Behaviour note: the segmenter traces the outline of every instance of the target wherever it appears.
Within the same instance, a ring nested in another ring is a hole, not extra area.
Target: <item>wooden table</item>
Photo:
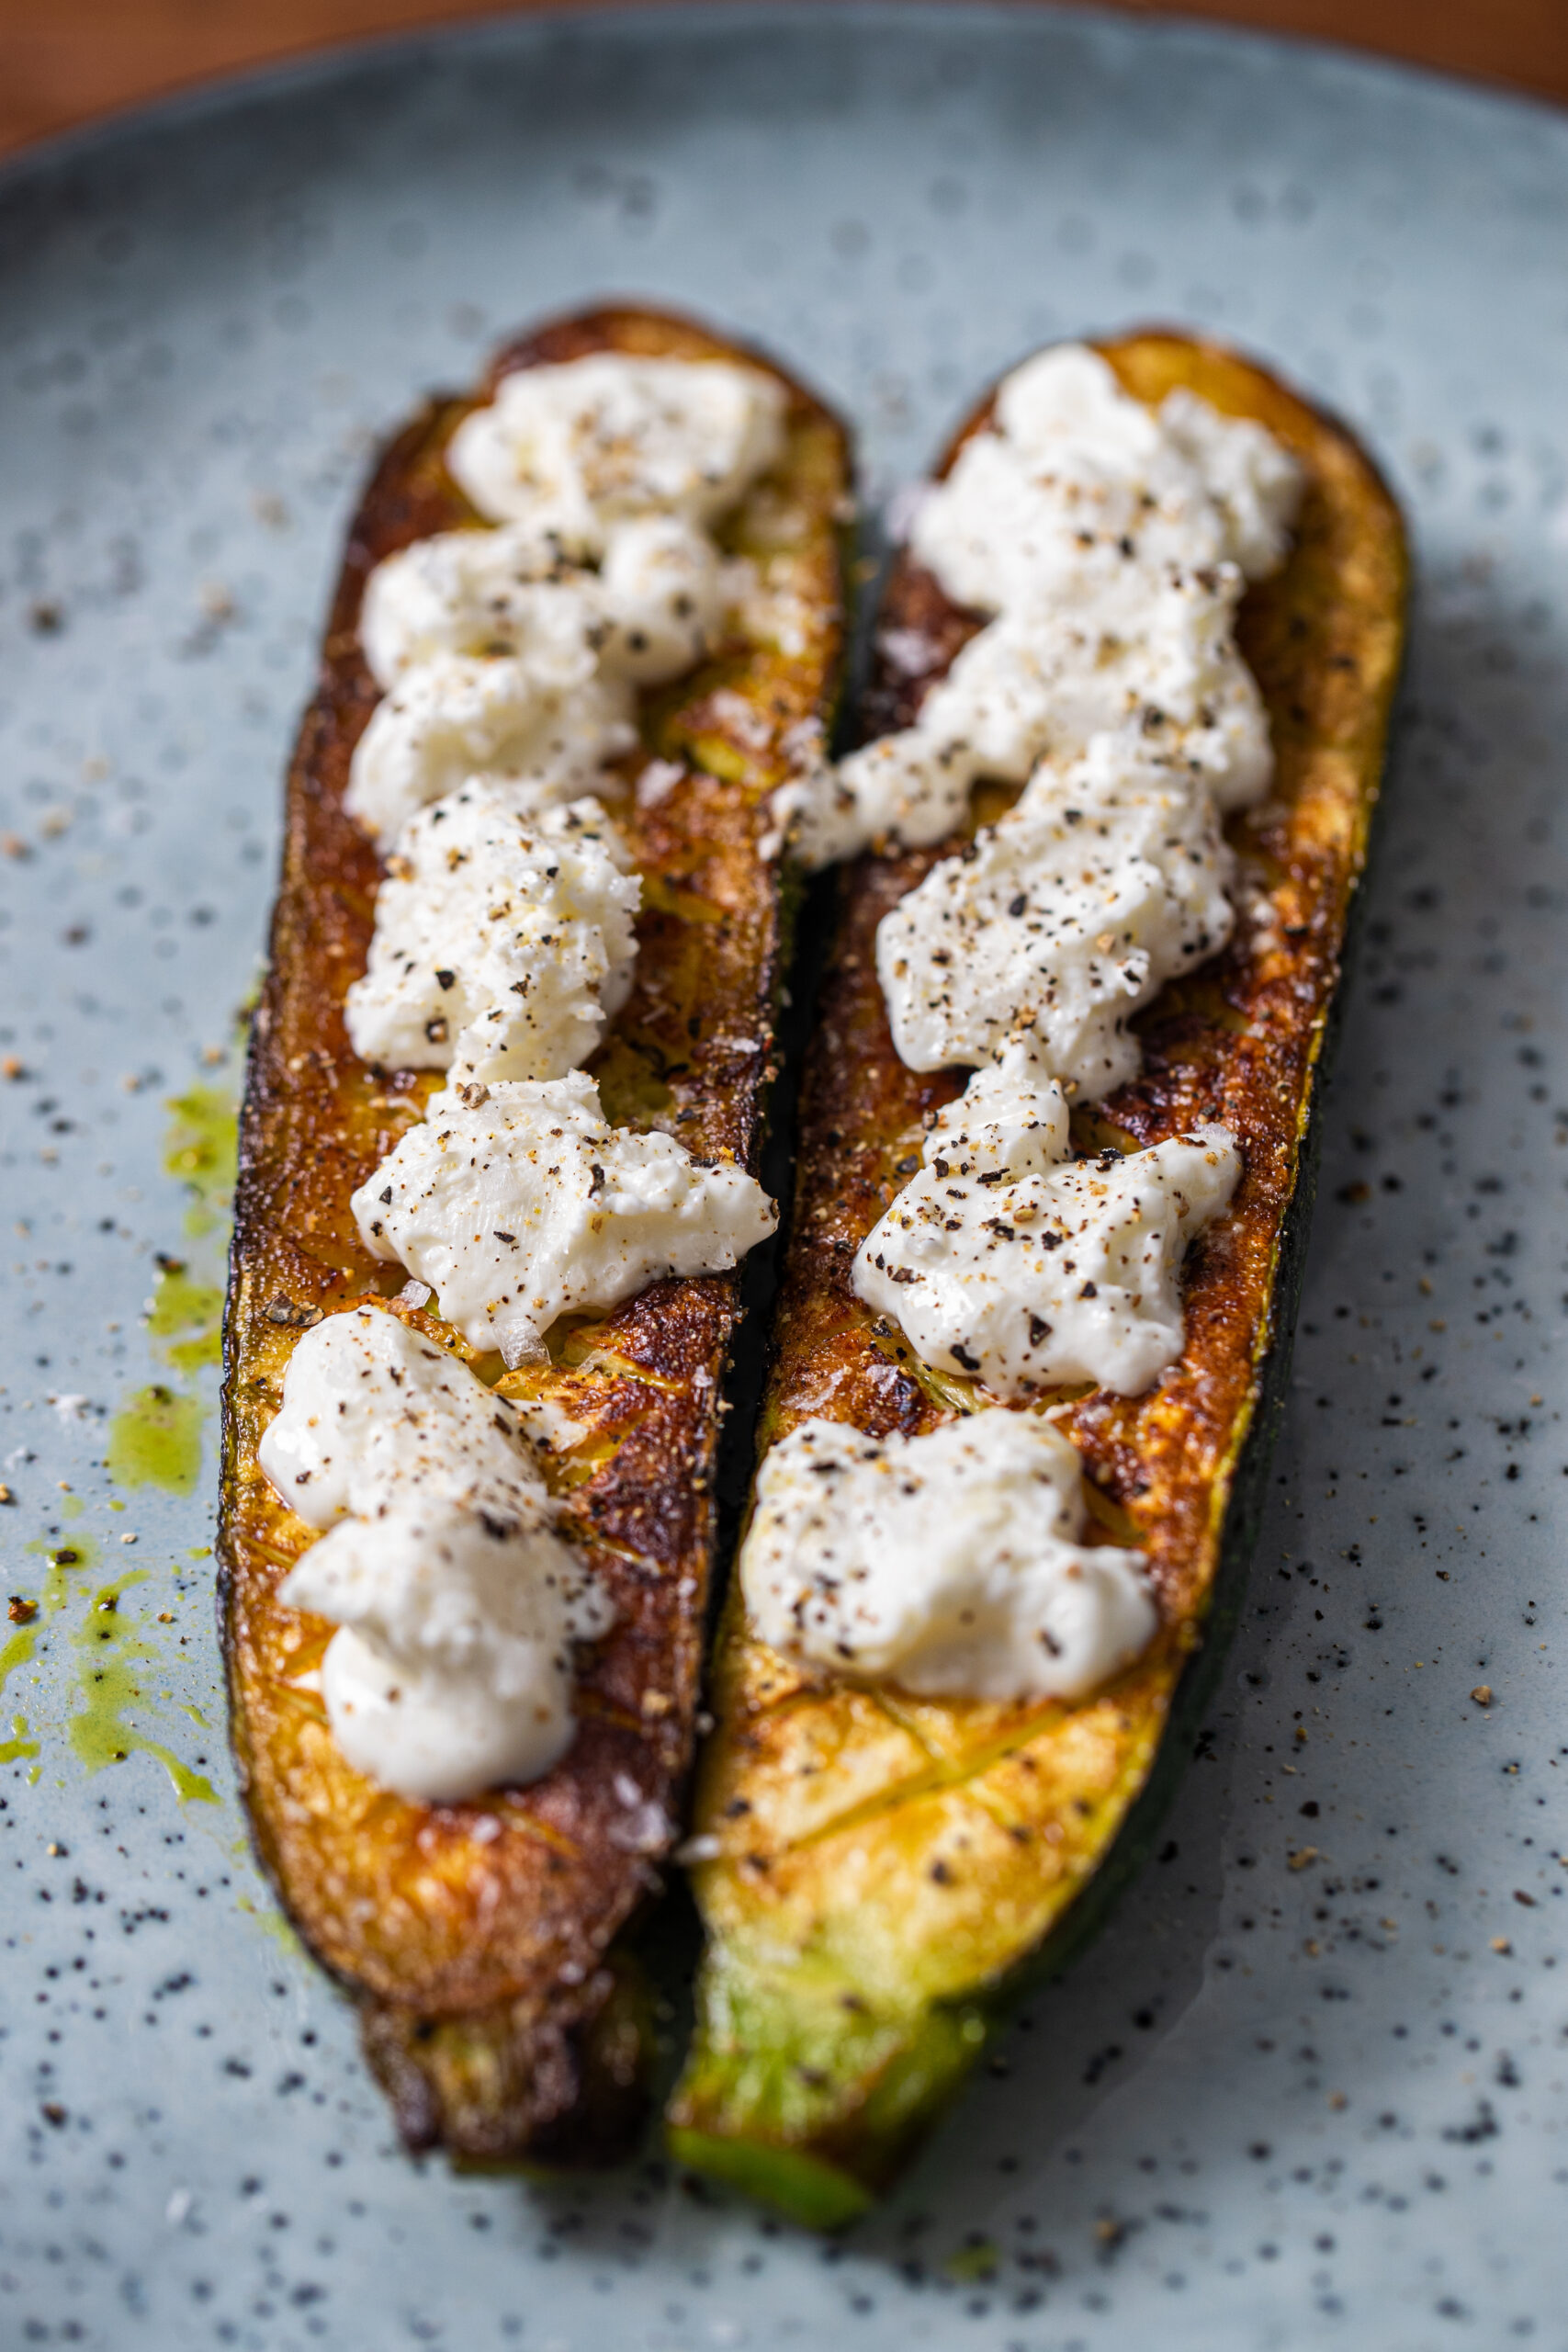
[[[494,0],[0,0],[0,151],[217,74],[366,36],[504,11]],[[1184,0],[1180,12],[1338,41],[1517,85],[1568,103],[1568,0]],[[1177,13],[1165,0],[1129,0],[1145,13]],[[713,0],[713,5],[744,5],[744,0]]]

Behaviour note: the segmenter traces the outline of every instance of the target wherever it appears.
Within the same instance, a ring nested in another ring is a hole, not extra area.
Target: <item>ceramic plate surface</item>
[[[1325,51],[1089,16],[851,7],[535,20],[343,58],[127,122],[14,165],[0,184],[0,1051],[6,1260],[0,1430],[7,1679],[0,1724],[0,2345],[581,2352],[825,2346],[1021,2352],[1568,2344],[1568,1708],[1563,1707],[1568,901],[1568,118]],[[874,500],[913,473],[994,373],[1047,337],[1168,319],[1238,339],[1355,423],[1408,503],[1421,570],[1415,645],[1361,966],[1351,989],[1290,1411],[1244,1626],[1162,1849],[1087,1959],[1045,1995],[886,2212],[828,2248],[649,2164],[608,2182],[534,2186],[406,2161],[359,2061],[348,2007],[293,1943],[249,1857],[227,1759],[211,1592],[216,1378],[211,1340],[234,1015],[255,982],[276,857],[282,774],[341,540],[372,446],[429,386],[465,382],[504,331],[611,291],[694,307],[805,370],[857,425]]]

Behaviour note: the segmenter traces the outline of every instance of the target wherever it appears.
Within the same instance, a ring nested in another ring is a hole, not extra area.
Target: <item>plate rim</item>
[[[830,14],[836,24],[867,28],[897,20],[980,34],[1031,24],[1044,40],[1054,32],[1117,38],[1132,45],[1248,54],[1259,60],[1307,60],[1373,85],[1482,107],[1568,131],[1568,103],[1529,90],[1304,33],[1247,26],[1177,10],[1156,15],[1090,0],[578,0],[572,6],[547,4],[335,40],[297,54],[220,71],[186,86],[126,103],[33,140],[0,158],[0,208],[64,171],[110,161],[116,153],[250,106],[275,103],[293,92],[323,91],[368,69],[406,62],[431,52],[520,51],[570,32],[590,40],[634,27],[669,39],[707,29],[722,19],[726,31],[742,27],[757,39]]]

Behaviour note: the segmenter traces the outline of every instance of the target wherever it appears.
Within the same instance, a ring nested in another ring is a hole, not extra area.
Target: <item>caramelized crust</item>
[[[658,1883],[689,1766],[714,1536],[713,1475],[739,1275],[660,1282],[606,1318],[557,1327],[548,1372],[509,1375],[430,1315],[397,1308],[507,1392],[553,1398],[587,1431],[548,1471],[565,1497],[565,1524],[615,1600],[615,1626],[583,1663],[575,1745],[538,1783],[457,1806],[414,1805],[370,1784],[344,1762],[304,1675],[319,1662],[332,1628],[278,1604],[276,1587],[312,1536],[265,1482],[255,1455],[300,1329],[367,1295],[391,1297],[405,1279],[363,1250],[348,1198],[418,1115],[434,1080],[366,1067],[349,1049],[341,1015],[345,989],[364,970],[381,863],[341,806],[351,754],[378,697],[356,640],[358,605],[370,568],[415,538],[475,521],[442,462],[446,440],[473,401],[438,400],[385,450],[355,520],[332,610],[321,680],[294,755],[269,976],[254,1024],[243,1112],[226,1354],[220,1599],[236,1754],[258,1849],[299,1933],[362,2003],[367,2046],[410,2142],[477,2156],[614,2154],[639,2115],[649,2028],[623,1931]],[[645,885],[635,989],[593,1064],[609,1116],[629,1125],[663,1125],[696,1152],[758,1163],[785,930],[778,867],[761,854],[768,795],[790,772],[793,730],[829,720],[842,662],[840,530],[849,492],[845,435],[800,386],[789,391],[787,453],[721,535],[790,605],[787,653],[751,628],[679,684],[644,697],[641,749],[623,764],[629,780],[654,756],[681,766],[673,789],[622,819]],[[623,308],[560,322],[501,354],[480,399],[511,370],[603,351],[767,363],[675,318]]]
[[[1144,1397],[1061,1392],[1103,1539],[1144,1547],[1163,1617],[1154,1645],[1113,1686],[1077,1704],[938,1703],[816,1683],[751,1639],[732,1603],[716,1669],[719,1721],[700,1781],[697,1826],[721,1851],[698,1875],[709,1940],[698,2042],[673,2111],[678,2150],[818,2222],[844,2219],[880,2185],[993,2030],[996,1994],[1077,1931],[1080,1892],[1101,1867],[1155,1769],[1185,1665],[1215,1606],[1223,1558],[1244,1574],[1249,1511],[1288,1359],[1294,1288],[1281,1252],[1301,1245],[1313,1187],[1306,1152],[1318,1069],[1379,782],[1402,644],[1407,563],[1398,510],[1349,435],[1235,355],[1172,334],[1148,333],[1103,348],[1129,392],[1154,403],[1178,384],[1265,424],[1303,461],[1308,485],[1290,561],[1245,598],[1239,638],[1269,710],[1278,772],[1269,800],[1229,825],[1243,883],[1235,935],[1223,955],[1164,992],[1136,1023],[1145,1056],[1140,1079],[1074,1123],[1078,1147],[1150,1145],[1201,1120],[1223,1120],[1242,1141],[1246,1173],[1232,1207],[1187,1261],[1185,1353]],[[923,1431],[974,1396],[973,1385],[933,1373],[852,1290],[853,1253],[918,1163],[922,1118],[958,1092],[967,1072],[913,1073],[895,1052],[874,962],[877,922],[960,839],[925,853],[863,856],[840,880],[838,926],[804,1082],[795,1209],[763,1420],[764,1445],[815,1413],[877,1433]],[[906,554],[892,568],[867,705],[872,736],[903,727],[979,623]],[[976,822],[1004,804],[977,794]]]

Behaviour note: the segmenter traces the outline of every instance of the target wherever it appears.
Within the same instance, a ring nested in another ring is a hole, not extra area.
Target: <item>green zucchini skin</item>
[[[1283,1403],[1315,1181],[1322,1089],[1403,650],[1407,561],[1398,509],[1352,436],[1236,356],[1173,334],[1149,333],[1107,349],[1131,391],[1152,400],[1185,382],[1226,411],[1259,416],[1303,458],[1311,484],[1297,557],[1243,606],[1242,631],[1274,721],[1287,817],[1248,845],[1268,863],[1288,945],[1267,980],[1239,944],[1144,1016],[1148,1068],[1079,1136],[1156,1141],[1235,1083],[1247,1114],[1248,1159],[1265,1172],[1238,1206],[1238,1240],[1205,1250],[1188,1285],[1189,1343],[1170,1402],[1082,1400],[1068,1421],[1110,1527],[1146,1545],[1165,1621],[1150,1655],[1081,1708],[941,1710],[814,1686],[750,1639],[733,1595],[715,1676],[718,1725],[704,1761],[695,1826],[721,1847],[694,1874],[708,1932],[694,2047],[666,2118],[672,2153],[820,2230],[851,2222],[888,2187],[1025,1995],[1066,1967],[1147,1856],[1210,1702],[1242,1602]],[[889,1165],[919,1113],[957,1091],[955,1076],[920,1080],[897,1064],[870,962],[875,922],[941,852],[862,860],[840,879],[838,937],[805,1080],[797,1197],[761,1434],[764,1445],[812,1409],[879,1430],[931,1427],[943,1407],[879,1348],[842,1269],[897,1184]],[[943,1940],[921,1879],[971,1781],[1019,1828],[1058,1844],[975,1862],[976,1899]],[[873,735],[902,724],[976,625],[906,560],[890,576],[884,622],[927,636],[939,650],[926,677],[874,676],[866,699]],[[907,1728],[928,1745],[934,1770],[878,1761]],[[840,1817],[791,1780],[810,1770],[845,1786]],[[1269,1044],[1254,1046],[1261,1007],[1272,1007]],[[851,1877],[861,1895],[856,1922],[841,1890]]]

